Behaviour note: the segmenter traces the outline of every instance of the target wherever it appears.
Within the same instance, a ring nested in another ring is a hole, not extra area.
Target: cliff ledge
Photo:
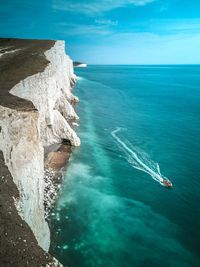
[[[65,53],[65,45],[63,41],[9,39],[1,38],[0,43],[0,155],[0,213],[1,217],[0,226],[0,266],[61,266],[52,256],[47,253],[50,245],[50,234],[48,225],[45,219],[44,200],[49,198],[44,195],[48,194],[47,177],[44,177],[44,151],[53,145],[62,143],[63,140],[73,146],[80,146],[80,141],[72,126],[74,121],[78,119],[72,105],[79,100],[71,93],[72,87],[76,81],[76,77],[73,72],[73,64],[71,60]]]

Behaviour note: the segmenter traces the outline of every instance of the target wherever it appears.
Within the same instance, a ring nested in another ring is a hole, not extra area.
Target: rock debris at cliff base
[[[70,144],[66,145],[66,144],[58,144],[50,148],[46,148],[47,151],[44,163],[45,169],[44,173],[45,187],[44,192],[45,190],[44,198],[45,218],[48,219],[48,217],[51,211],[53,205],[56,199],[63,180],[63,172],[66,167],[68,161],[70,157],[72,150],[72,148]]]

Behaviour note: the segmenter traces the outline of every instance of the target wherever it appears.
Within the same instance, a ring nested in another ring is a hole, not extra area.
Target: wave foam
[[[154,162],[153,161],[149,159],[148,155],[144,152],[134,147],[134,148],[129,147],[117,134],[119,132],[123,130],[124,129],[119,127],[110,133],[117,142],[120,147],[125,153],[127,156],[127,160],[131,165],[131,166],[148,174],[156,181],[163,185],[163,181],[168,178],[165,177],[161,174],[159,164]]]

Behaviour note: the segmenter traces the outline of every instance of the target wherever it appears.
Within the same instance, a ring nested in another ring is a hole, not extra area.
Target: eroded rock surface
[[[48,177],[44,177],[45,172],[44,167],[44,148],[61,142],[66,139],[73,146],[80,146],[80,140],[71,125],[78,120],[73,104],[79,101],[71,92],[72,88],[76,81],[76,77],[73,72],[73,65],[71,60],[65,53],[65,48],[64,41],[29,40],[11,39],[0,39],[0,145],[1,157],[0,168],[7,168],[9,179],[9,188],[2,184],[0,190],[13,190],[14,201],[12,204],[15,217],[10,217],[10,224],[17,222],[13,218],[17,218],[25,224],[27,229],[29,226],[33,234],[35,245],[38,242],[42,252],[48,251],[50,243],[50,234],[48,225],[45,219],[44,200],[49,198],[46,194],[50,194],[51,189],[46,187]],[[50,154],[51,160],[59,158],[64,162],[64,156]],[[5,216],[7,202],[2,199],[0,204],[4,206],[4,212],[2,216]],[[0,250],[5,252],[7,251],[1,249],[4,245],[1,238]],[[13,238],[15,233],[18,237],[18,227],[13,233]],[[38,266],[29,264],[28,266]],[[12,202],[12,196],[9,201]],[[1,255],[1,259],[5,258]]]

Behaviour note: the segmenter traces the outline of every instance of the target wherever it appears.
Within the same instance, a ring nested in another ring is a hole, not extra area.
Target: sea
[[[93,65],[86,68],[75,68],[79,80],[73,91],[79,98],[81,102],[75,107],[79,117],[79,126],[76,130],[81,139],[81,146],[74,149],[67,168],[61,190],[51,216],[51,225],[52,239],[51,252],[62,263],[70,267],[200,267],[200,65],[171,65],[155,66],[115,65],[97,66]],[[164,187],[162,181],[169,178],[174,188]]]

